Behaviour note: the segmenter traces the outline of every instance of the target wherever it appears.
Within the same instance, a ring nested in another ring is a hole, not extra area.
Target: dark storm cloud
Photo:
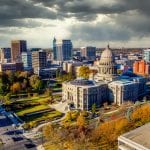
[[[105,2],[105,0],[100,0],[102,1],[96,0],[32,0],[32,2],[42,4],[46,7],[55,8],[57,11],[57,15],[58,17],[62,16],[67,17],[74,17],[80,20],[86,21],[94,19],[96,19],[97,15],[100,14],[108,14],[119,13],[127,11],[127,10],[131,8],[128,8],[124,7],[124,2],[123,4],[122,0],[118,0],[118,2],[114,4],[110,2],[108,3]]]
[[[32,2],[36,3],[41,4],[46,7],[55,8],[57,11],[58,18],[61,17],[66,17],[64,18],[70,17],[74,17],[81,21],[85,22],[89,22],[93,20],[96,20],[98,14],[102,14],[107,16],[112,19],[110,20],[115,23],[116,29],[117,32],[117,28],[122,29],[118,27],[121,26],[125,28],[126,29],[125,36],[126,38],[126,32],[130,31],[130,30],[134,32],[129,36],[133,36],[133,33],[135,33],[134,36],[139,36],[143,37],[145,36],[149,36],[150,27],[149,29],[150,23],[149,17],[150,15],[150,8],[149,10],[150,4],[150,0],[98,0],[32,0]],[[114,32],[112,26],[107,26],[107,29],[110,34],[111,29],[113,33]],[[97,28],[92,28],[96,30],[94,31],[97,32]],[[119,35],[119,30],[117,34],[118,35]],[[80,26],[79,25],[78,30],[79,30]],[[119,36],[118,37],[117,35],[118,39],[120,39]],[[101,29],[101,27],[98,28]]]
[[[39,5],[36,5],[27,0],[0,0],[0,26],[4,26],[8,27],[9,26],[15,26],[22,27],[24,26],[28,28],[34,27],[40,25],[40,23],[33,21],[28,22],[22,19],[29,18],[33,18],[31,19],[38,18],[55,19],[56,19],[56,13],[55,13],[52,11]]]
[[[29,19],[9,19],[11,20],[7,19],[3,19],[1,23],[0,22],[0,27],[21,27],[32,28],[36,27],[45,26],[44,24],[43,26],[43,23]]]
[[[56,19],[56,13],[53,12],[39,5],[36,5],[27,0],[0,0],[0,17],[1,21],[3,19],[14,19],[31,18],[45,18]]]
[[[73,25],[70,30],[71,30],[71,38],[72,36],[74,40],[81,39],[79,40],[90,41],[125,41],[129,40],[132,34],[133,34],[132,31],[125,29],[127,28],[122,28],[115,25],[102,23],[98,23],[94,25],[90,24],[83,24],[79,26],[74,27]]]
[[[125,12],[131,10],[137,10],[145,14],[149,14],[150,12],[149,5],[150,7],[150,1],[148,0],[110,0],[31,0],[35,3],[39,3],[42,4],[47,7],[56,8],[58,11],[66,13],[74,13],[74,15],[75,15],[82,12],[85,13],[85,12],[88,14],[96,14],[94,15],[101,14],[111,14]]]
[[[75,17],[80,23],[74,26],[69,29],[71,33],[71,38],[76,39],[80,38],[86,41],[94,40],[109,41],[111,40],[126,41],[130,40],[133,37],[150,37],[150,22],[149,18],[150,14],[150,0],[0,0],[0,27],[21,27],[32,28],[40,26],[44,26],[44,22],[42,23],[31,19],[44,19],[55,20],[57,19],[62,20],[66,18],[70,18]],[[102,14],[107,16],[109,21],[106,21],[92,25],[91,21],[97,21],[97,15]]]

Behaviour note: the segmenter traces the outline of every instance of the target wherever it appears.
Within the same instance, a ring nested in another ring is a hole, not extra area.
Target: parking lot
[[[33,143],[33,141],[23,136],[23,132],[22,130],[18,130],[13,124],[8,117],[3,114],[3,111],[0,111],[0,137],[2,145],[1,143],[0,148],[0,150],[28,150],[28,149],[32,150],[36,150],[36,143]]]

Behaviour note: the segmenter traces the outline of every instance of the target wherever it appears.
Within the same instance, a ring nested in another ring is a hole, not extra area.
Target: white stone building
[[[87,110],[91,109],[92,105],[95,103],[97,107],[101,106],[103,102],[114,102],[119,105],[120,105],[126,101],[131,101],[135,102],[140,96],[144,96],[146,89],[145,91],[145,87],[146,79],[142,77],[137,75],[130,72],[123,73],[120,77],[117,73],[117,69],[114,57],[114,55],[108,45],[108,47],[103,51],[98,67],[98,73],[94,76],[93,81],[89,80],[82,79],[78,79],[69,82],[63,83],[63,100],[73,104],[74,108],[83,110]]]
[[[73,105],[74,108],[84,110],[90,110],[93,104],[95,103],[97,107],[100,107],[102,103],[102,102],[106,100],[108,94],[107,91],[107,84],[104,82],[102,82],[98,83],[98,84],[93,81],[88,80],[84,79],[76,79],[76,80],[69,82],[63,83],[63,100],[69,101],[68,102],[68,103]]]

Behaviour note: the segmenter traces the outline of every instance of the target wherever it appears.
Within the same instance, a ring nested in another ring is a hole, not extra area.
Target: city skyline
[[[28,47],[36,47],[47,48],[52,47],[52,41],[54,37],[58,38],[67,39],[71,39],[75,47],[79,47],[85,45],[93,45],[97,47],[105,47],[109,41],[112,47],[149,47],[150,34],[149,33],[149,27],[150,23],[149,18],[150,11],[149,8],[150,2],[145,0],[142,1],[142,3],[138,0],[131,1],[127,0],[118,0],[120,1],[112,0],[103,0],[100,2],[97,0],[91,1],[93,0],[84,0],[80,1],[76,0],[72,1],[55,0],[51,1],[47,0],[42,1],[40,0],[1,0],[0,3],[0,47],[10,47],[10,41],[14,39],[22,39],[28,41]]]

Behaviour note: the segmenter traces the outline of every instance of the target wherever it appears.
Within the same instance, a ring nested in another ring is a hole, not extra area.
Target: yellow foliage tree
[[[77,126],[81,127],[85,127],[86,126],[86,122],[85,118],[82,113],[78,116],[77,121]]]
[[[131,118],[134,122],[135,122],[136,126],[140,126],[148,122],[150,122],[150,104],[144,104],[146,105],[141,105],[143,106],[139,107],[132,113]]]
[[[21,88],[21,86],[19,82],[15,82],[17,83],[14,83],[11,87],[12,92],[18,94],[16,93],[20,92]]]
[[[90,70],[88,66],[81,66],[79,69],[79,77],[84,77],[82,78],[88,79],[89,78]]]
[[[53,138],[55,133],[54,134],[54,130],[51,124],[44,126],[43,130],[43,134],[46,139],[48,140],[52,138]]]

